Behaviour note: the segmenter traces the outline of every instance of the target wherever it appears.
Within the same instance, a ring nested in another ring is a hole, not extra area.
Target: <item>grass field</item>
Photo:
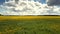
[[[0,16],[0,34],[60,34],[60,16]]]

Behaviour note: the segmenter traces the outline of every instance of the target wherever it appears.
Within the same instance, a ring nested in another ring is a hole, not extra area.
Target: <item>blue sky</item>
[[[6,0],[0,0],[0,4],[1,4]]]
[[[41,0],[42,3],[46,3],[46,0]]]
[[[0,4],[1,4],[6,0],[0,0]],[[42,3],[45,3],[45,0],[41,0]]]

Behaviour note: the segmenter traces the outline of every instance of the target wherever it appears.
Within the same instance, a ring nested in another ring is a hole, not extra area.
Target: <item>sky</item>
[[[0,0],[0,4],[4,4],[2,3],[6,0]],[[45,3],[45,0],[41,0],[41,3]]]
[[[46,0],[41,0],[42,3],[46,3]]]
[[[48,0],[47,4],[50,6],[60,6],[60,0]]]
[[[34,14],[34,15],[37,15],[38,14],[39,15],[43,14],[43,15],[54,15],[55,14],[55,15],[60,15],[60,7],[59,8],[57,6],[54,6],[54,9],[53,6],[52,7],[54,10],[51,10],[51,8],[49,8],[50,6],[48,6],[48,5],[60,5],[60,0],[49,0],[47,1],[48,4],[47,5],[46,4],[41,4],[41,5],[37,6],[37,3],[34,4],[34,3],[32,3],[33,5],[29,6],[27,4],[28,8],[24,6],[23,8],[21,4],[21,7],[17,6],[15,8],[12,8],[12,10],[6,10],[7,8],[4,8],[4,7],[2,9],[0,9],[1,12],[0,13],[4,15],[20,15],[21,14],[21,15],[24,14],[24,15],[29,15],[29,12],[31,11],[32,14],[31,15]],[[46,0],[41,0],[41,3],[46,3]],[[5,0],[0,0],[0,4],[2,4]],[[40,6],[43,7],[43,9],[42,10],[40,10]],[[25,11],[25,9],[29,11],[25,13],[24,11]],[[45,9],[46,6],[48,9]],[[28,8],[32,10],[28,10]],[[19,13],[19,10],[20,10],[20,13]],[[21,11],[23,11],[22,14]],[[12,4],[13,6],[15,5]],[[38,0],[39,2],[40,0]],[[35,5],[34,7],[33,5]],[[30,8],[31,6],[32,8]],[[15,12],[18,11],[18,12]],[[36,7],[38,7],[36,8]],[[32,9],[32,8],[34,8]],[[44,11],[45,10],[45,12]],[[33,12],[33,11],[35,11]],[[50,11],[48,12],[48,11]],[[35,1],[35,0],[34,0]],[[37,0],[36,0],[37,1]],[[38,3],[39,4],[39,3]],[[29,4],[30,5],[30,4]],[[8,5],[9,6],[9,5]],[[33,6],[33,7],[32,6]],[[9,8],[10,9],[10,8]],[[27,8],[27,9],[26,8]],[[20,9],[21,9],[21,10]],[[44,9],[44,10],[43,9]],[[2,10],[2,11],[1,10]],[[38,11],[38,12],[37,12]],[[51,12],[52,11],[52,12]],[[37,12],[37,13],[36,13]],[[26,14],[27,13],[27,14]]]
[[[0,4],[1,4],[6,0],[0,0]]]

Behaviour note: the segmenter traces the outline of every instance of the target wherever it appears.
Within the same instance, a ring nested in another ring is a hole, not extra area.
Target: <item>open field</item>
[[[38,19],[48,19],[53,18],[51,19],[56,18],[54,19],[59,18],[60,18],[60,16],[0,16],[0,21],[5,20],[10,20],[8,19],[17,20],[27,20]]]
[[[60,16],[0,16],[0,34],[60,34]]]

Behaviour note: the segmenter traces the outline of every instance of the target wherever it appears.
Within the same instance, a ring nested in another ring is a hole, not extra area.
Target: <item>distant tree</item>
[[[1,14],[0,14],[1,17],[3,15]]]

